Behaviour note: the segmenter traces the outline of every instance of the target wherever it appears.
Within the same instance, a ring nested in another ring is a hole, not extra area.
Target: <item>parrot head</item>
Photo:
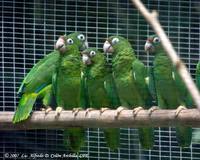
[[[153,35],[149,37],[146,41],[144,49],[145,49],[145,52],[150,53],[154,53],[159,50],[162,49],[162,48],[159,37],[157,35]]]
[[[88,49],[88,43],[86,38],[84,34],[77,32],[75,32],[70,34],[66,37],[73,39],[75,45],[76,43],[77,47],[78,45],[79,51],[82,51],[86,49],[87,47]]]
[[[66,53],[66,51],[73,50],[73,49],[76,50],[76,49],[80,51],[86,49],[88,46],[88,44],[84,35],[80,33],[76,32],[74,33],[72,33],[66,36],[67,35],[61,36],[60,36],[56,43],[55,48],[57,50],[62,54]]]
[[[81,52],[82,56],[82,60],[85,65],[91,65],[96,63],[99,59],[100,58],[104,58],[104,55],[99,51],[95,48],[89,48],[85,49],[85,50]]]
[[[60,36],[57,41],[55,45],[55,49],[59,51],[61,53],[62,53],[66,52],[67,48],[66,50],[66,45],[65,45],[67,37],[66,36],[65,34],[64,36]]]
[[[74,43],[74,39],[72,38],[68,38],[68,36],[60,36],[56,43],[55,48],[55,49],[59,51],[59,53],[64,55],[66,53],[72,53],[67,51],[78,50],[78,46]]]
[[[126,49],[126,47],[130,47],[131,49],[131,45],[128,40],[123,37],[119,36],[112,36],[108,38],[105,42],[103,46],[104,53],[113,55],[117,52],[121,50],[125,47]]]

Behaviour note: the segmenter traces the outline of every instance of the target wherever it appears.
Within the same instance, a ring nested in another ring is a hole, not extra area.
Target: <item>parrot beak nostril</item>
[[[64,37],[60,37],[57,41],[55,47],[55,49],[59,50],[63,48],[65,46],[65,42],[63,38]]]
[[[90,65],[91,64],[91,60],[87,54],[83,53],[82,56],[82,62],[86,65]]]
[[[106,40],[103,46],[103,49],[104,53],[112,53],[113,52],[113,48],[111,44],[108,40]]]
[[[148,39],[145,44],[145,48],[144,46],[145,52],[149,53],[153,52],[154,48],[152,44],[153,43],[148,42],[150,41]]]

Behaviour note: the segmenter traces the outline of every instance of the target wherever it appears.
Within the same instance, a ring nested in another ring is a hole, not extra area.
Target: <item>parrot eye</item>
[[[90,54],[91,57],[97,54],[96,53],[95,51],[91,51]]]
[[[69,38],[68,40],[67,38],[67,43],[69,44],[73,44],[73,40]]]
[[[81,35],[78,35],[78,39],[84,41],[85,40],[85,36],[83,34],[79,34]]]
[[[154,44],[155,43],[161,42],[160,41],[159,37],[155,37],[153,40]]]
[[[119,42],[119,39],[117,38],[113,38],[112,43],[113,45]]]

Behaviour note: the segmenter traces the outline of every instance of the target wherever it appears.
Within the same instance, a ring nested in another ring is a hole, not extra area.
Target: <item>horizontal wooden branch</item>
[[[61,129],[71,127],[99,128],[116,127],[133,127],[152,126],[156,127],[163,126],[174,126],[178,124],[183,125],[195,127],[200,127],[200,112],[196,109],[189,109],[185,110],[182,110],[177,118],[175,115],[176,110],[155,110],[150,116],[148,110],[143,110],[139,111],[137,115],[134,118],[132,110],[123,110],[120,114],[118,118],[116,118],[116,110],[107,110],[101,114],[99,110],[92,110],[87,115],[85,110],[81,111],[75,116],[72,111],[62,111],[59,117],[54,115],[56,115],[55,111],[52,111],[47,114],[43,111],[35,111],[29,119],[23,122],[17,124],[13,124],[12,119],[15,112],[0,112],[0,130],[18,130],[41,129]]]

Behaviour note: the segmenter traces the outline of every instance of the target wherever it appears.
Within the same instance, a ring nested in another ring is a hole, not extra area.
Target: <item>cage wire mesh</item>
[[[54,44],[59,36],[68,33],[79,31],[87,35],[89,46],[101,49],[106,38],[110,35],[120,35],[128,38],[136,52],[138,58],[148,66],[152,65],[152,57],[144,53],[144,44],[147,37],[153,33],[151,28],[135,8],[134,8],[129,0],[113,0],[109,1],[105,0],[75,0],[35,0],[21,1],[3,0],[0,2],[1,8],[1,45],[0,88],[0,111],[15,111],[18,104],[19,98],[15,95],[24,77],[36,62],[46,54],[53,50]],[[174,128],[157,128],[155,131],[155,145],[153,149],[149,151],[141,148],[138,141],[137,129],[130,129],[122,128],[120,138],[120,147],[117,152],[111,152],[106,146],[101,129],[87,129],[87,139],[84,147],[82,148],[81,153],[89,155],[83,159],[128,159],[126,160],[137,159],[151,160],[158,159],[174,159],[200,159],[200,145],[193,142],[190,148],[182,149],[177,146]],[[148,9],[156,9],[159,13],[159,19],[167,34],[170,38],[176,50],[189,69],[190,72],[194,78],[196,64],[200,58],[200,0],[142,0]],[[62,142],[62,130],[32,130],[30,131],[2,131],[0,134],[0,158],[5,159],[4,153],[70,153],[70,151],[64,148]],[[40,103],[38,102],[34,109],[39,109]],[[62,158],[53,158],[57,160]],[[19,157],[12,159],[20,159]]]

